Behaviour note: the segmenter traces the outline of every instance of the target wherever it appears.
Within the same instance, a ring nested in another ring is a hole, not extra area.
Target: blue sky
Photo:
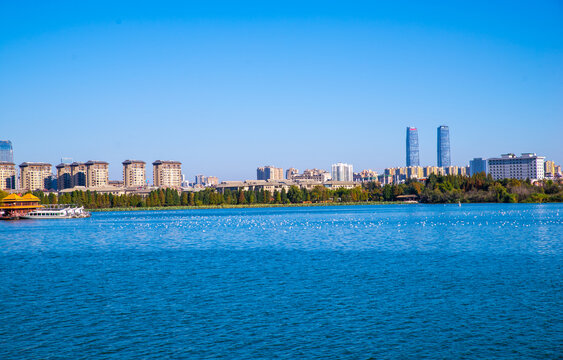
[[[453,164],[465,166],[472,157],[491,157],[507,152],[534,152],[563,164],[563,3],[559,1],[517,2],[349,2],[158,2],[7,2],[0,2],[0,138],[12,140],[16,162],[41,161],[57,164],[62,156],[81,161],[96,159],[110,161],[110,179],[121,179],[121,161],[131,158],[145,160],[172,159],[181,161],[188,180],[198,173],[218,176],[220,180],[255,178],[255,167],[269,164],[285,168],[329,168],[335,161],[352,163],[356,171],[366,168],[377,169],[405,164],[405,127],[410,125],[419,128],[421,165],[436,165],[436,127],[443,124],[450,126]]]

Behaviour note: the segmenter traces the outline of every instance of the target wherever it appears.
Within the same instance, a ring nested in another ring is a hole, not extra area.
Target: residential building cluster
[[[520,156],[510,153],[494,158],[475,158],[469,161],[469,166],[451,166],[450,135],[448,126],[442,125],[437,128],[437,166],[420,166],[418,131],[416,127],[407,127],[406,140],[406,160],[407,166],[387,168],[380,174],[370,169],[354,172],[353,165],[345,163],[334,163],[329,171],[315,168],[307,169],[300,173],[298,169],[292,167],[285,170],[271,165],[258,167],[256,180],[236,181],[224,181],[220,183],[217,177],[198,174],[192,183],[185,181],[182,171],[182,162],[170,160],[157,160],[152,163],[153,169],[152,186],[146,174],[146,162],[141,160],[123,160],[122,180],[109,180],[108,161],[91,160],[84,162],[74,162],[68,158],[61,159],[61,163],[55,166],[56,174],[52,174],[52,165],[48,163],[34,162],[24,162],[19,165],[19,172],[13,160],[13,150],[11,141],[0,141],[0,189],[11,191],[45,190],[49,191],[70,192],[76,190],[89,190],[104,193],[121,194],[134,193],[145,195],[155,188],[173,188],[186,191],[198,191],[210,186],[220,191],[241,189],[279,191],[295,186],[310,189],[320,185],[329,188],[352,188],[363,182],[378,182],[382,185],[403,183],[409,179],[423,180],[432,175],[456,175],[469,176],[483,172],[491,175],[495,180],[507,178],[536,181],[546,179],[560,179],[562,175],[560,166],[534,153],[524,153]]]

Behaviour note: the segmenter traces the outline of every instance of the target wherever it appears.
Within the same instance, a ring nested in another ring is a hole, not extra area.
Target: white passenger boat
[[[44,208],[37,209],[30,212],[20,217],[22,219],[60,219],[83,218],[90,217],[90,212],[84,211],[84,207],[60,206],[54,205],[56,206],[47,206]]]

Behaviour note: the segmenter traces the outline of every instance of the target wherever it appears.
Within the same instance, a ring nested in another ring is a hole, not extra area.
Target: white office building
[[[502,154],[500,158],[491,158],[487,160],[488,170],[492,177],[496,180],[508,178],[511,178],[523,180],[527,179],[534,180],[540,180],[544,178],[544,165],[545,157],[538,156],[534,153],[524,153],[519,157],[511,153],[507,154]]]
[[[349,182],[353,181],[353,166],[350,164],[341,163],[337,163],[332,165],[332,171],[331,173],[333,182],[334,181],[349,181]]]

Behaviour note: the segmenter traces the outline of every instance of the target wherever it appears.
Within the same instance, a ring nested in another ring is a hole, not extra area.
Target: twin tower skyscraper
[[[451,166],[450,144],[449,127],[442,125],[437,128],[437,167],[446,167]],[[415,166],[420,166],[419,149],[418,132],[417,128],[411,127],[406,127],[406,167]]]

